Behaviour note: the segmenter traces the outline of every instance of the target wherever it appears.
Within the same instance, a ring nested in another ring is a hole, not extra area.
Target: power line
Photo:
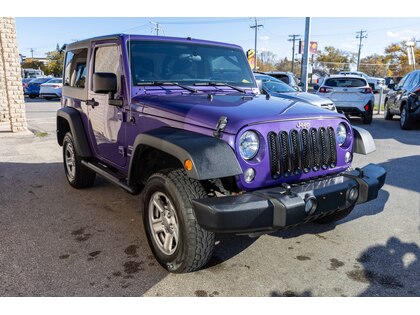
[[[295,60],[294,62],[295,50],[295,43],[297,40],[301,40],[300,35],[294,34],[293,35],[289,35],[289,39],[288,40],[289,42],[293,42],[292,47],[292,65],[291,72],[294,73],[294,66]]]
[[[367,38],[367,34],[363,34],[367,32],[362,30],[361,31],[356,33],[356,39],[359,39],[359,47],[358,54],[357,67],[357,71],[359,71],[360,59],[362,43],[362,40],[365,38]]]
[[[255,56],[254,69],[252,70],[256,71],[257,67],[257,44],[258,28],[263,26],[262,24],[258,24],[258,22],[257,18],[254,18],[255,24],[249,27],[252,29],[253,27],[255,31],[255,41],[254,46]]]

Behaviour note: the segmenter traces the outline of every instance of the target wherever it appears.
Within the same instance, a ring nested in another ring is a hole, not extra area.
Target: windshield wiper
[[[144,82],[139,82],[135,85],[140,86],[168,86],[173,85],[184,89],[189,91],[193,93],[197,93],[197,90],[184,85],[180,85],[180,84],[176,82],[172,82],[154,81],[146,81]]]
[[[223,82],[198,82],[193,85],[195,86],[225,86],[240,92],[244,94],[246,94],[246,90],[243,89]]]

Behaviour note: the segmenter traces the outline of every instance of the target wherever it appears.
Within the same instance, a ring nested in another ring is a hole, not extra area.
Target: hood
[[[296,92],[278,93],[274,93],[270,92],[270,95],[276,97],[280,97],[286,99],[290,99],[309,103],[313,105],[320,106],[324,104],[331,104],[333,103],[330,99],[313,94],[309,93],[301,92]]]
[[[214,130],[218,121],[221,116],[226,116],[228,120],[227,126],[223,131],[231,134],[235,134],[245,125],[280,120],[288,120],[292,119],[301,120],[305,119],[342,117],[342,115],[305,103],[289,99],[274,97],[268,99],[262,95],[256,96],[239,94],[215,95],[210,96],[206,93],[199,94],[151,95],[145,95],[134,98],[133,103],[143,107],[143,113],[159,117],[163,117],[181,122]]]

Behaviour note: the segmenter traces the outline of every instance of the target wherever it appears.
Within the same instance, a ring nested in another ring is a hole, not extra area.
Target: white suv
[[[363,72],[357,71],[342,71],[338,73],[340,74],[351,75],[356,75],[364,77],[367,81],[369,85],[372,89],[375,92],[380,90],[381,88],[384,89],[386,88],[385,81],[385,79],[384,78],[372,77],[369,76]]]
[[[337,111],[343,113],[348,116],[352,115],[362,117],[364,124],[371,124],[373,116],[374,96],[372,90],[365,78],[357,75],[332,75],[325,78],[317,90],[316,94],[331,99],[334,103],[337,109]]]

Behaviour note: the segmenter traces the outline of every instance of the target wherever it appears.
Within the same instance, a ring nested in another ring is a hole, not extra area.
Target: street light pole
[[[305,23],[305,34],[304,45],[303,60],[302,69],[301,80],[303,83],[304,92],[307,92],[308,88],[308,72],[309,54],[310,34],[311,22],[311,18],[307,16]]]

